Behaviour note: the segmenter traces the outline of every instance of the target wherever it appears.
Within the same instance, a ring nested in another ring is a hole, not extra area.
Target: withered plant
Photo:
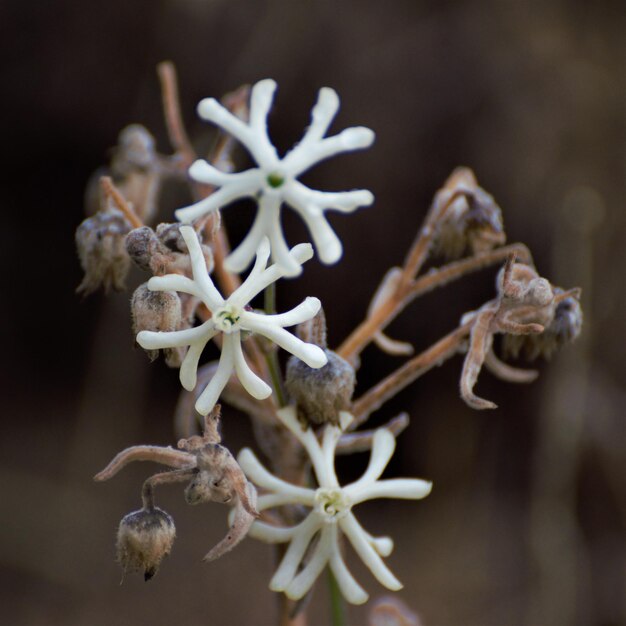
[[[159,65],[165,115],[173,155],[158,155],[151,134],[136,124],[123,130],[108,170],[88,196],[98,206],[76,231],[77,247],[86,276],[77,291],[87,295],[99,288],[122,290],[132,262],[149,276],[131,297],[132,323],[137,342],[153,361],[162,352],[166,366],[177,369],[184,388],[173,419],[181,438],[177,448],[141,445],[122,450],[94,479],[106,481],[132,461],[152,461],[168,468],[147,478],[141,491],[142,508],[123,517],[118,531],[117,552],[124,571],[139,571],[151,579],[172,547],[175,535],[173,518],[154,504],[156,486],[184,482],[186,503],[221,502],[231,508],[229,533],[204,558],[212,561],[234,548],[247,535],[274,545],[280,562],[268,586],[281,594],[280,624],[306,623],[306,601],[321,573],[327,569],[336,608],[342,599],[361,605],[369,596],[346,567],[344,552],[348,542],[377,580],[391,591],[403,586],[382,560],[394,549],[390,537],[374,537],[361,526],[353,511],[360,502],[377,498],[421,499],[430,493],[431,482],[412,478],[380,479],[394,451],[396,438],[410,423],[405,412],[376,430],[362,428],[375,410],[427,372],[457,354],[465,355],[459,383],[461,399],[474,409],[495,409],[495,404],[474,394],[482,365],[506,382],[529,383],[538,373],[504,363],[494,352],[493,335],[502,333],[505,355],[547,356],[579,334],[582,320],[578,289],[563,291],[538,274],[526,245],[507,244],[501,209],[468,168],[457,168],[436,194],[402,265],[390,268],[377,287],[362,322],[333,350],[326,343],[326,321],[334,312],[312,296],[288,312],[275,312],[276,280],[297,278],[315,251],[307,242],[289,249],[279,221],[283,205],[297,212],[308,228],[319,259],[329,265],[342,257],[342,245],[325,216],[327,210],[350,212],[375,201],[370,191],[324,192],[307,188],[297,178],[313,165],[338,153],[370,147],[375,133],[364,127],[349,128],[334,136],[325,136],[340,104],[335,91],[322,87],[302,140],[281,159],[270,141],[266,122],[277,84],[268,79],[239,89],[221,100],[205,99],[198,106],[199,115],[219,128],[209,159],[199,159],[182,123],[173,65]],[[415,356],[413,345],[386,336],[385,327],[418,297],[489,266],[501,266],[492,300],[461,318],[459,326]],[[367,391],[353,397],[364,348],[373,343],[384,352],[405,359],[398,368]],[[220,416],[227,427],[229,405],[249,415],[263,464],[251,449],[243,449],[235,458],[220,438]],[[219,213],[244,196],[257,201],[257,216],[244,239],[233,253]],[[195,203],[175,212],[178,222],[156,224],[163,182],[170,177],[188,182]],[[335,456],[370,450],[370,462],[361,478],[343,486],[335,470]],[[389,612],[410,623],[411,613],[391,599],[371,611],[373,623]],[[255,166],[236,172],[232,151],[238,142],[246,148]],[[202,362],[204,347],[213,341],[222,352],[218,362]],[[278,346],[291,353],[283,373],[277,353]],[[263,310],[252,309],[251,301],[263,292]],[[342,611],[333,612],[334,624],[343,623]],[[285,329],[296,325],[296,335]]]

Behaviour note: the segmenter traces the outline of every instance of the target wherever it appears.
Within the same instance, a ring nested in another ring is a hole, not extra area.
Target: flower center
[[[285,180],[284,176],[277,172],[273,172],[267,175],[266,180],[269,186],[275,189],[280,187],[284,184]]]
[[[230,305],[227,305],[222,308],[215,311],[212,316],[213,322],[219,330],[225,333],[231,333],[239,329],[238,322],[240,318],[240,311],[236,308]]]
[[[326,523],[332,523],[337,521],[346,515],[350,511],[352,504],[350,500],[344,492],[339,488],[318,488],[315,493],[315,509],[323,518]]]

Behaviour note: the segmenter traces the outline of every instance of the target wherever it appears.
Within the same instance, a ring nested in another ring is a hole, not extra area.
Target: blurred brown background
[[[4,176],[2,184],[5,330],[4,425],[0,451],[0,622],[9,626],[273,624],[275,600],[266,588],[273,567],[269,550],[250,540],[216,564],[204,565],[200,557],[223,535],[226,511],[217,505],[187,508],[177,488],[162,493],[158,501],[176,518],[179,537],[172,555],[150,584],[131,576],[121,587],[113,553],[114,530],[121,516],[139,505],[139,487],[149,468],[137,465],[106,485],[95,485],[90,478],[121,448],[137,443],[174,444],[170,418],[178,389],[177,375],[132,349],[126,294],[80,300],[73,291],[81,279],[72,234],[82,218],[84,186],[126,124],[138,121],[153,130],[161,151],[167,152],[155,63],[170,58],[179,68],[183,108],[190,132],[202,142],[211,131],[194,116],[196,101],[269,76],[280,84],[270,129],[282,151],[299,139],[319,86],[337,89],[343,102],[334,130],[361,123],[377,131],[374,148],[325,163],[306,176],[312,186],[327,189],[371,188],[377,199],[374,207],[330,219],[346,245],[343,263],[330,269],[312,261],[303,278],[278,290],[280,309],[315,294],[325,303],[333,346],[362,318],[373,289],[388,266],[401,262],[434,193],[457,164],[469,165],[502,206],[509,240],[529,244],[541,273],[563,287],[583,286],[586,326],[578,343],[555,357],[532,386],[513,386],[482,374],[476,390],[499,404],[497,412],[470,411],[457,396],[460,356],[422,379],[373,417],[379,423],[406,408],[413,419],[390,471],[395,475],[419,475],[434,480],[433,494],[423,502],[364,505],[358,513],[370,531],[393,535],[397,546],[388,563],[406,585],[400,595],[428,625],[626,625],[626,447],[624,370],[625,110],[626,10],[622,1],[475,2],[244,0],[5,1],[1,4]],[[461,314],[492,297],[494,269],[423,298],[394,323],[389,333],[422,349],[455,326]],[[399,363],[368,349],[358,387],[365,390]],[[225,418],[226,443],[235,450],[252,439],[245,419],[233,412]],[[250,209],[231,209],[224,216],[236,239],[249,224]],[[323,580],[314,598],[313,624],[328,623]],[[374,598],[384,592],[353,558],[355,572]],[[163,217],[188,200],[174,189],[166,192]],[[305,237],[301,224],[285,216],[292,244]],[[350,478],[367,462],[360,456],[340,469]],[[367,609],[351,609],[350,624],[364,624]]]

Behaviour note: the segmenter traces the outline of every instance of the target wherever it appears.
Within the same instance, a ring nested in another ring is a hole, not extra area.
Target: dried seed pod
[[[157,572],[162,559],[170,553],[176,534],[175,527],[172,517],[164,511],[156,507],[150,507],[129,513],[121,520],[118,530],[116,547],[117,551],[117,558],[125,572],[143,571],[145,581],[150,580]]]
[[[328,423],[339,425],[339,411],[349,411],[356,381],[355,369],[345,360],[333,351],[326,349],[324,351],[328,359],[327,364],[317,369],[312,368],[293,355],[287,362],[285,385],[291,399],[296,404],[299,419],[304,427]]]
[[[139,228],[134,229],[127,235],[125,243],[127,252],[132,261],[141,269],[150,273],[150,262],[153,250],[158,241],[153,230],[149,226],[144,226]]]
[[[136,289],[131,300],[132,327],[135,337],[141,330],[160,331],[170,332],[181,329],[184,324],[182,316],[182,309],[181,300],[177,292],[169,291],[151,291],[148,287],[146,282]],[[168,348],[163,350],[167,364],[171,367],[179,367],[185,352],[184,348]],[[152,362],[158,357],[159,350],[144,350]]]
[[[473,173],[469,168],[456,168],[436,197],[435,203],[444,203],[451,202],[439,227],[433,246],[434,254],[440,254],[449,259],[456,259],[467,253],[474,255],[489,251],[494,247],[505,243],[506,237],[503,227],[502,212],[492,196],[479,186]]]
[[[76,292],[86,295],[94,292],[102,285],[107,293],[112,288],[119,291],[125,289],[125,280],[130,267],[130,260],[125,248],[125,239],[132,227],[122,213],[116,209],[110,208],[105,211],[101,211],[83,221],[76,230],[76,242],[79,259],[85,275]]]
[[[527,361],[535,361],[539,356],[549,360],[555,352],[578,337],[582,329],[583,317],[582,309],[579,301],[573,295],[565,298],[557,304],[552,321],[540,335],[514,335],[508,334],[503,337],[502,350],[505,358],[518,358],[521,354]],[[553,288],[556,296],[564,292],[561,288]]]

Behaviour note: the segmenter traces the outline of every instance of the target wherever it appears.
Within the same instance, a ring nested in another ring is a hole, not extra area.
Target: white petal
[[[271,217],[259,206],[253,224],[244,239],[230,255],[224,260],[224,267],[229,271],[235,273],[240,273],[246,269],[254,257],[263,237],[267,235],[271,222]]]
[[[286,312],[279,314],[266,315],[268,314],[244,311],[241,315],[239,322],[242,328],[247,328],[247,321],[252,320],[253,325],[255,320],[259,320],[261,325],[268,324],[283,327],[289,327],[309,320],[313,318],[321,308],[321,303],[318,298],[312,297],[307,297],[301,304]]]
[[[180,367],[179,376],[180,381],[184,389],[191,391],[195,388],[197,380],[197,371],[200,357],[206,344],[198,343],[190,345],[186,355]]]
[[[269,585],[270,589],[274,591],[284,591],[292,581],[295,575],[312,538],[318,531],[322,522],[316,514],[310,513],[305,520],[298,525],[298,529],[284,556]]]
[[[196,411],[202,415],[207,415],[213,408],[217,402],[222,391],[228,382],[234,366],[233,359],[232,348],[229,349],[228,341],[224,341],[218,367],[216,372],[197,400],[195,405]]]
[[[387,567],[369,542],[367,535],[351,512],[346,516],[339,521],[339,525],[364,563],[380,583],[389,589],[396,591],[402,588],[402,584],[400,582]]]
[[[357,499],[364,487],[368,486],[378,479],[386,467],[394,452],[396,443],[395,438],[391,432],[385,428],[380,428],[374,434],[368,467],[365,472],[359,480],[349,485],[345,489],[351,499]]]
[[[253,538],[272,544],[279,543],[284,543],[292,540],[297,527],[277,527],[263,522],[255,521],[249,531],[248,535]]]
[[[203,159],[198,159],[189,167],[188,172],[189,176],[195,181],[215,186],[222,187],[237,179],[238,175],[221,171]]]
[[[374,200],[373,194],[368,190],[358,190],[335,192],[326,192],[311,189],[298,181],[295,180],[290,182],[285,191],[285,201],[291,203],[292,199],[297,201],[304,206],[313,206],[320,210],[332,209],[340,211],[344,213],[350,213],[360,206],[368,206],[372,204]]]
[[[212,322],[209,320],[201,325],[193,328],[176,331],[163,332],[149,331],[140,331],[135,339],[142,348],[151,350],[187,346],[196,343],[201,343],[203,347],[215,334]]]
[[[259,185],[257,181],[258,176],[250,176],[247,178],[220,188],[219,190],[215,191],[205,198],[193,204],[175,211],[175,216],[180,222],[189,223],[202,216],[228,205],[236,199],[255,195],[259,189]],[[240,174],[256,173],[259,170],[249,170]]]
[[[312,507],[314,503],[314,491],[306,488],[297,486],[282,480],[270,473],[260,462],[249,448],[243,448],[237,457],[237,461],[248,478],[258,486],[275,492],[284,495],[288,495],[293,498],[292,502],[304,504]]]
[[[256,258],[255,263],[247,278],[233,294],[228,299],[228,303],[237,308],[242,309],[264,288],[262,278],[264,272],[271,252],[269,240],[267,236],[263,236],[258,245],[256,252]]]
[[[246,319],[247,328],[266,337],[290,353],[294,355],[311,367],[316,369],[324,366],[327,362],[327,357],[323,350],[315,345],[304,342],[287,331],[279,327],[275,327],[264,320],[259,320],[260,316],[250,319]]]
[[[309,561],[304,568],[291,582],[285,590],[285,594],[292,600],[298,600],[304,596],[311,588],[330,559],[333,552],[340,550],[336,537],[334,543],[332,540],[333,535],[328,525],[324,525],[321,531],[319,541]]]
[[[389,537],[373,537],[367,533],[366,533],[370,542],[372,546],[380,556],[385,557],[389,556],[392,552],[394,547],[394,541]]]
[[[177,274],[169,274],[164,276],[157,276],[150,278],[147,284],[148,288],[152,291],[173,291],[185,293],[201,298],[202,294],[198,285],[188,277]]]
[[[265,399],[271,395],[272,389],[269,385],[253,372],[246,362],[242,350],[240,333],[233,333],[228,339],[233,345],[235,371],[240,382],[248,393],[257,399]]]
[[[194,280],[201,290],[203,300],[210,310],[214,310],[224,305],[224,300],[209,276],[205,258],[195,230],[190,226],[181,226],[180,231],[187,246],[188,247]]]
[[[354,485],[351,485],[345,489],[355,504],[368,500],[379,498],[416,499],[421,499],[429,495],[432,489],[432,482],[418,479],[399,478],[401,479],[394,479],[378,481],[365,485],[359,489],[353,489]]]
[[[234,137],[246,147],[254,158],[255,155],[252,149],[254,134],[248,125],[231,113],[214,98],[207,98],[200,101],[197,108],[198,115],[208,121],[212,122]]]
[[[337,544],[337,549],[332,552],[330,560],[330,567],[344,598],[352,604],[362,604],[366,602],[369,596],[364,590],[356,581],[346,566],[342,556],[340,547]],[[337,534],[337,526],[332,524],[331,529],[333,533]],[[337,538],[332,541],[337,541]]]

